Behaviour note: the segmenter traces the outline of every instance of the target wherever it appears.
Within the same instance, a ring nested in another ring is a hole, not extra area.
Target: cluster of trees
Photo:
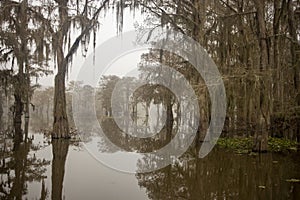
[[[66,104],[66,77],[72,58],[80,46],[84,55],[91,38],[95,47],[96,32],[99,27],[98,15],[110,8],[116,9],[117,23],[118,30],[122,30],[124,8],[129,8],[146,13],[149,17],[143,25],[147,28],[154,28],[160,26],[167,28],[171,27],[180,32],[191,37],[203,46],[219,67],[224,79],[227,95],[228,108],[224,134],[231,135],[255,135],[256,140],[254,150],[259,151],[267,151],[267,139],[270,132],[275,135],[288,137],[300,141],[299,113],[300,99],[300,55],[299,35],[300,5],[298,0],[196,0],[175,0],[143,1],[131,0],[75,1],[71,0],[39,1],[33,4],[27,0],[14,1],[10,0],[2,0],[0,4],[1,15],[0,20],[1,27],[0,36],[0,61],[7,64],[1,71],[1,83],[9,83],[13,89],[15,103],[14,108],[14,124],[20,124],[22,112],[29,113],[30,101],[34,88],[31,82],[33,77],[37,77],[48,73],[48,67],[51,59],[58,70],[55,79],[53,113],[53,138],[69,138],[69,123]],[[207,129],[210,117],[210,103],[207,89],[201,77],[192,67],[177,56],[166,52],[152,50],[141,58],[145,63],[153,61],[162,63],[172,67],[183,74],[194,88],[198,96],[201,118],[200,133]],[[170,116],[173,108],[170,95],[166,95],[165,100]],[[72,30],[78,30],[78,37],[73,37]]]
[[[14,123],[15,127],[19,129],[15,133],[20,133],[23,112],[25,117],[29,118],[30,101],[34,88],[31,82],[33,77],[37,78],[41,76],[49,73],[49,65],[53,62],[57,70],[55,79],[54,102],[54,107],[53,138],[67,138],[69,133],[69,128],[66,110],[65,83],[69,65],[73,55],[81,45],[84,54],[87,50],[91,38],[91,34],[96,32],[98,25],[97,19],[101,11],[106,9],[109,4],[109,0],[101,1],[87,1],[83,2],[68,0],[43,1],[31,2],[27,0],[14,1],[8,0],[0,1],[0,9],[2,14],[0,18],[1,29],[0,34],[0,41],[1,45],[0,52],[2,66],[1,69],[1,86],[4,82],[12,86],[14,93],[14,98],[15,102],[13,107]],[[76,31],[80,29],[78,37],[73,38],[72,30]],[[94,34],[94,42],[96,39],[96,34]]]
[[[246,136],[255,135],[255,142],[254,151],[267,151],[267,138],[269,134],[282,137],[286,137],[299,141],[299,76],[300,61],[299,22],[299,1],[286,0],[262,1],[256,1],[232,0],[228,1],[220,0],[208,1],[204,0],[180,1],[161,1],[143,6],[149,10],[161,20],[150,20],[148,25],[154,27],[161,24],[172,27],[199,42],[214,60],[222,74],[226,89],[228,106],[227,115],[224,132],[227,136],[238,135]],[[194,88],[197,93],[201,112],[201,132],[207,128],[210,116],[208,93],[204,83],[194,69],[175,55],[171,55],[167,52],[153,51],[144,57],[146,61],[158,61],[172,67],[184,74]]]

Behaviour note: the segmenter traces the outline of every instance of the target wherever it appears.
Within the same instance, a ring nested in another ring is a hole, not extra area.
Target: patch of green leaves
[[[219,147],[235,151],[236,153],[243,154],[247,154],[251,152],[252,151],[253,143],[254,139],[250,137],[246,138],[219,138],[217,142],[217,144]],[[297,147],[298,143],[297,142],[281,138],[275,138],[269,137],[268,142],[268,151],[273,152],[284,152],[297,151]]]
[[[250,152],[252,148],[253,144],[253,139],[251,138],[219,138],[216,144],[222,148],[224,148],[232,150],[240,154],[246,154]]]
[[[297,142],[281,138],[275,138],[269,137],[268,142],[268,147],[269,151],[276,152],[282,152],[293,151],[297,151]]]

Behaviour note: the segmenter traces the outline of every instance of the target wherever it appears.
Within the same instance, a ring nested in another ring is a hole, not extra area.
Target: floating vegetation
[[[253,143],[253,138],[249,137],[247,138],[219,138],[217,142],[217,144],[219,147],[228,149],[240,154],[247,154],[252,153]],[[298,142],[297,144],[297,142],[281,138],[277,138],[269,137],[268,142],[268,151],[273,152],[293,152],[297,151]]]
[[[300,183],[300,180],[298,179],[297,179],[291,178],[293,179],[288,179],[286,180],[287,182]]]
[[[293,151],[297,151],[297,147],[298,143],[294,141],[289,140],[281,138],[275,138],[269,137],[268,144],[268,149],[273,152],[284,152]]]
[[[247,154],[251,152],[252,151],[253,143],[253,139],[251,138],[219,138],[216,144],[222,148],[224,148],[229,149],[235,151],[236,153],[243,154]]]

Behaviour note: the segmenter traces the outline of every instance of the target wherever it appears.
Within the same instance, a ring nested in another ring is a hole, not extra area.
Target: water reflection
[[[300,184],[295,182],[288,182],[289,179],[300,179],[300,155],[283,154],[239,155],[215,148],[205,159],[198,159],[195,147],[190,148],[182,157],[163,169],[147,173],[139,173],[131,175],[123,174],[103,166],[97,162],[82,148],[78,148],[78,144],[68,140],[53,140],[52,142],[43,136],[35,134],[28,134],[28,139],[20,142],[13,141],[13,134],[0,134],[0,149],[1,153],[0,172],[0,199],[85,199],[123,199],[127,197],[132,200],[137,199],[187,199],[191,200],[208,199],[300,199]],[[173,138],[174,132],[168,133],[163,129],[160,134],[147,141],[140,140],[124,135],[112,120],[106,120],[101,122],[109,140],[131,151],[146,151],[159,148],[169,140],[167,133]],[[152,157],[144,157],[136,164],[137,170],[157,164],[157,159]],[[105,139],[98,143],[98,150],[110,156],[117,153],[117,149],[110,148]],[[89,142],[93,140],[92,133],[86,138]],[[19,134],[25,136],[24,132]],[[154,143],[161,140],[161,143]]]
[[[23,196],[27,194],[28,190],[28,184],[32,182],[41,182],[45,178],[44,174],[46,170],[46,166],[51,162],[44,159],[39,159],[35,157],[35,154],[29,156],[29,152],[37,148],[32,143],[33,138],[24,141],[20,138],[14,140],[4,133],[1,136],[1,157],[0,174],[1,178],[0,187],[0,195],[1,199],[23,199]],[[14,130],[22,132],[15,132],[15,136],[19,136],[23,135],[22,129],[18,127]],[[46,194],[45,190],[41,192]]]
[[[187,154],[178,162],[163,169],[150,173],[136,174],[140,186],[147,189],[147,194],[150,199],[189,199],[193,200],[204,199],[293,199],[300,199],[300,183],[288,183],[286,180],[295,177],[300,177],[299,166],[299,158],[292,158],[297,160],[297,164],[288,156],[267,154],[256,156],[239,155],[215,149],[204,159],[193,158]]]
[[[203,159],[198,159],[197,154],[199,146],[194,145],[179,159],[174,161],[173,164],[166,167],[160,170],[148,173],[140,173],[136,174],[139,186],[147,190],[147,194],[149,199],[230,199],[300,199],[300,184],[295,182],[290,182],[287,180],[300,178],[300,159],[299,154],[274,154],[270,153],[266,154],[241,155],[215,148],[208,156]],[[169,134],[173,137],[174,132],[169,133],[163,129],[159,135],[149,140],[136,138],[124,135],[111,119],[105,119],[101,124],[105,133],[109,140],[129,151],[147,151],[159,148],[165,143],[154,143],[158,141],[167,142],[171,139],[163,136],[165,134]],[[156,157],[150,156],[144,156],[137,161],[137,171],[144,171],[151,166],[157,166],[161,160]],[[102,147],[109,147],[104,140],[99,146],[99,151],[114,153],[117,151]]]
[[[192,146],[182,157],[163,169],[148,173],[138,173],[136,176],[139,186],[146,189],[149,199],[252,199],[300,199],[300,184],[287,181],[292,178],[299,179],[300,175],[300,158],[298,154],[289,155],[274,154],[270,153],[266,154],[240,155],[215,148],[208,156],[201,160],[197,156],[199,146]],[[173,136],[174,132],[169,133],[163,129],[159,135],[151,139],[139,139],[124,135],[111,119],[105,119],[101,124],[105,133],[110,140],[122,147],[128,151],[147,151],[159,148],[165,143],[154,143],[158,141],[165,142],[171,141],[170,139],[161,135],[168,134]],[[153,156],[145,156],[136,163],[138,168],[137,171],[144,171],[151,166],[157,166],[161,160]],[[109,152],[106,148],[105,152]],[[98,150],[103,152],[103,149]],[[99,146],[103,147],[103,144]]]
[[[63,199],[62,195],[65,170],[66,157],[67,157],[69,146],[69,140],[53,140],[52,143],[52,151],[53,155],[52,168],[52,199],[58,200]]]

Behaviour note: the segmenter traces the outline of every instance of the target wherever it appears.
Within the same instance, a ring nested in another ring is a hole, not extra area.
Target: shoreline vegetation
[[[241,154],[245,154],[256,155],[256,152],[253,151],[254,140],[253,137],[245,137],[247,138],[240,137],[230,138],[224,137],[218,139],[216,145],[217,147],[231,151],[233,151],[236,153]],[[277,153],[294,153],[298,151],[299,151],[300,143],[288,139],[282,138],[272,137],[268,137],[268,151],[266,152]]]

